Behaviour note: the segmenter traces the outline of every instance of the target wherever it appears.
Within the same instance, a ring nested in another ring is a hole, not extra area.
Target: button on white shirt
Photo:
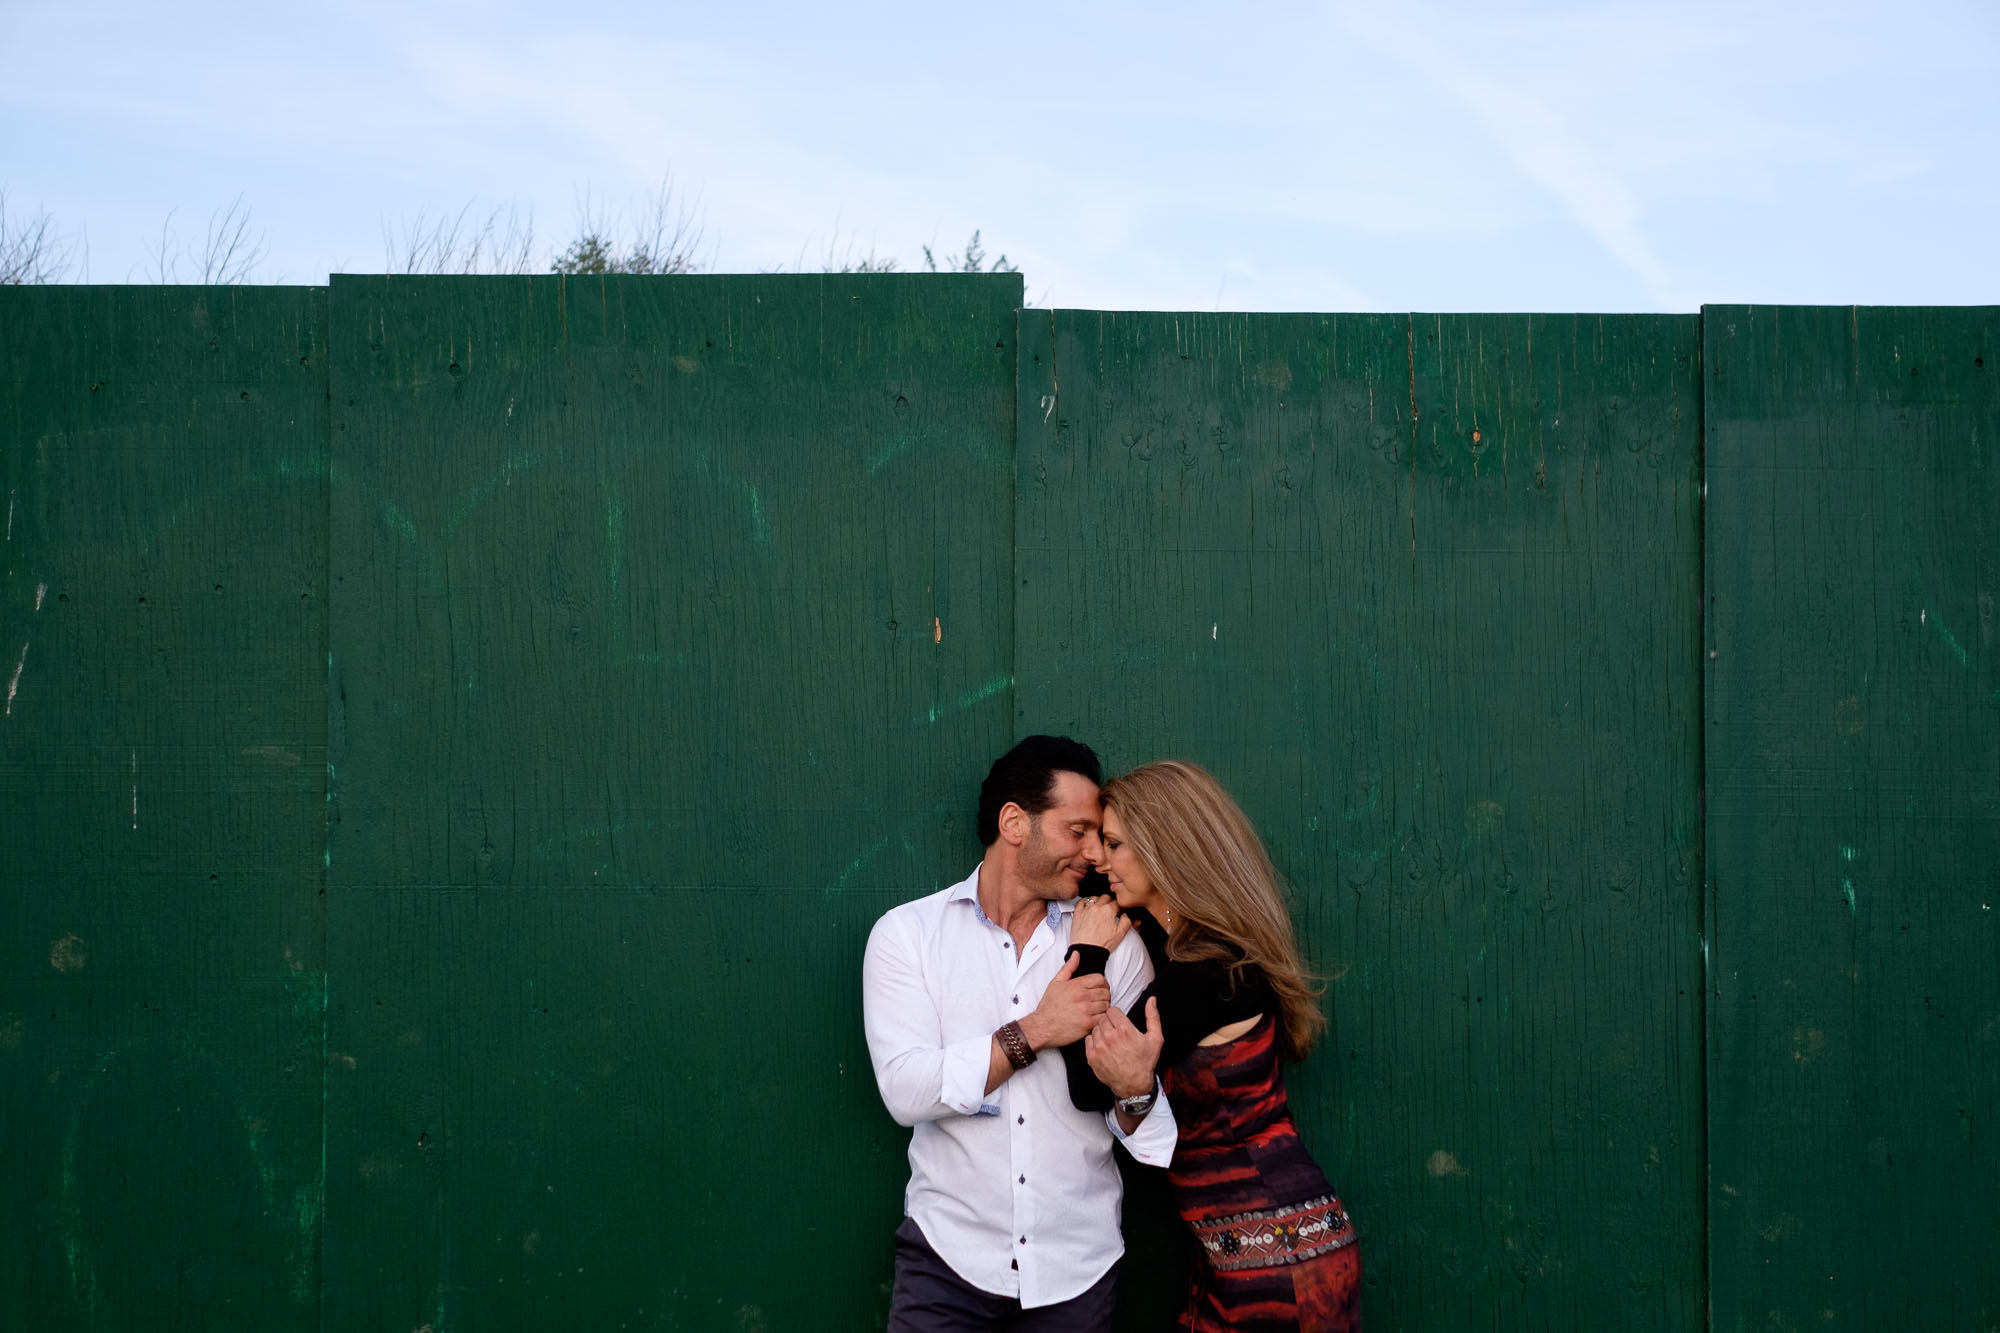
[[[1070,1299],[1093,1285],[1124,1252],[1118,1217],[1123,1185],[1111,1156],[1114,1135],[1138,1161],[1161,1167],[1169,1163],[1178,1132],[1164,1097],[1129,1138],[1120,1132],[1114,1113],[1080,1112],[1070,1104],[1063,1061],[1053,1047],[990,1093],[985,1092],[993,1031],[1034,1011],[1066,955],[1074,902],[1053,902],[1018,957],[1008,931],[986,918],[977,901],[977,869],[949,889],[894,908],[877,922],[868,942],[863,975],[865,1028],[878,1086],[892,1117],[913,1128],[906,1209],[932,1247],[967,1283],[1032,1308]],[[1154,975],[1142,942],[1131,933],[1112,954],[1106,970],[1113,1004],[1128,1010]]]

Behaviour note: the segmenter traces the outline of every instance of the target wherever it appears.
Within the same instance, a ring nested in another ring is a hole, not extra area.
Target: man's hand
[[[1154,1088],[1156,1066],[1164,1042],[1156,998],[1147,998],[1148,1030],[1142,1034],[1122,1011],[1110,1006],[1084,1041],[1088,1063],[1101,1081],[1119,1098],[1140,1096]]]
[[[1085,1036],[1110,1008],[1109,982],[1103,975],[1074,976],[1079,959],[1073,954],[1066,958],[1060,971],[1050,983],[1035,1011],[1020,1021],[1023,1034],[1037,1050],[1067,1045]]]

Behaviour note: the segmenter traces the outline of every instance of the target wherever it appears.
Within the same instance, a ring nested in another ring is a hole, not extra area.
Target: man
[[[946,890],[894,908],[877,922],[867,946],[863,977],[866,1034],[881,1096],[897,1123],[913,1127],[905,1219],[896,1234],[896,1265],[889,1326],[893,1333],[961,1329],[1083,1330],[1107,1328],[1115,1293],[1122,1184],[1111,1155],[1114,1137],[1139,1161],[1164,1167],[1176,1143],[1176,1126],[1151,1074],[1161,1045],[1157,1021],[1142,1034],[1122,1016],[1153,978],[1150,959],[1134,934],[1113,951],[1104,976],[1075,976],[1076,961],[1066,957],[1072,913],[1083,877],[1101,858],[1098,758],[1090,748],[1067,738],[1031,735],[994,763],[982,787],[977,826],[986,851],[974,873]],[[1072,1107],[1059,1048],[1079,1040],[1115,1009],[1098,1033],[1114,1086],[1151,1089],[1101,1116]]]

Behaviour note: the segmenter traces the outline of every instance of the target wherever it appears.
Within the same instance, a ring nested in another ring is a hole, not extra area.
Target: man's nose
[[[1100,866],[1104,859],[1104,850],[1100,834],[1093,829],[1083,837],[1083,858],[1093,866]]]

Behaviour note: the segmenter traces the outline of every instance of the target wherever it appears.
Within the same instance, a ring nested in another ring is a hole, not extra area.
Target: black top
[[[1155,978],[1128,1013],[1133,1022],[1142,1032],[1147,1028],[1146,1000],[1157,998],[1164,1038],[1157,1067],[1161,1072],[1183,1061],[1201,1040],[1223,1026],[1267,1012],[1280,1019],[1278,1001],[1261,969],[1248,965],[1233,979],[1229,962],[1219,959],[1177,961],[1166,957],[1166,932],[1143,910],[1130,914],[1154,965]],[[1082,1040],[1062,1048],[1072,1103],[1084,1111],[1108,1111],[1117,1099],[1089,1067]],[[1110,952],[1101,946],[1072,944],[1069,951],[1078,955],[1077,975],[1103,974]]]

